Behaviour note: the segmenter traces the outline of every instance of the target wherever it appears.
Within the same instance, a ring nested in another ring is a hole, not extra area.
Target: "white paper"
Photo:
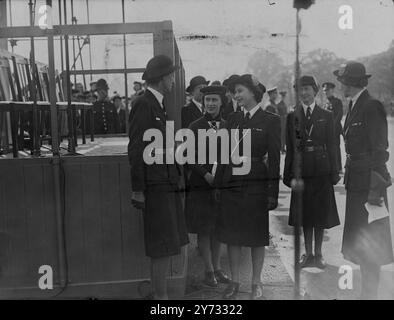
[[[372,205],[367,202],[365,205],[365,207],[368,213],[368,223],[384,218],[390,215],[385,205],[384,204],[381,206]]]
[[[218,163],[216,161],[213,163],[212,172],[211,173],[214,178],[216,173]]]

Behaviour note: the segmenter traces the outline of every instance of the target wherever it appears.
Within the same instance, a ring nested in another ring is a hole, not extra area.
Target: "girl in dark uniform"
[[[329,229],[340,224],[333,186],[338,183],[340,179],[337,159],[334,129],[334,122],[332,113],[318,106],[315,101],[315,97],[319,90],[317,82],[313,76],[302,76],[298,81],[300,97],[300,101],[292,112],[288,114],[287,129],[287,144],[283,184],[291,188],[291,181],[295,176],[294,156],[295,152],[302,154],[301,172],[304,185],[302,198],[303,212],[298,212],[297,196],[293,190],[290,204],[289,225],[296,226],[298,217],[304,233],[305,247],[306,253],[301,257],[300,267],[316,267],[324,270],[326,264],[322,254],[322,246],[325,229]],[[313,238],[315,247],[313,255]]]
[[[191,170],[190,183],[190,192],[187,201],[187,206],[186,215],[188,230],[191,233],[196,233],[198,238],[198,246],[205,265],[205,274],[204,283],[209,286],[213,287],[217,286],[218,282],[224,283],[228,283],[229,279],[220,268],[220,251],[221,243],[217,241],[212,237],[216,227],[218,208],[218,204],[215,200],[212,186],[217,165],[209,164],[209,156],[211,152],[216,150],[210,150],[207,138],[207,146],[205,150],[199,150],[197,142],[198,130],[203,129],[207,130],[212,129],[216,131],[221,128],[225,127],[225,122],[221,117],[221,108],[225,99],[225,94],[226,88],[222,86],[211,86],[200,89],[203,95],[203,106],[206,111],[203,117],[191,123],[189,127],[193,132],[196,139],[196,164],[188,164]],[[198,164],[198,155],[205,151],[205,164]],[[217,151],[217,159],[220,159],[220,144]]]
[[[231,85],[234,90],[237,101],[244,107],[243,111],[234,113],[229,116],[227,126],[228,130],[239,130],[239,145],[242,146],[246,135],[250,135],[251,141],[251,150],[244,150],[239,153],[243,160],[250,163],[250,171],[243,175],[235,175],[233,170],[236,166],[235,161],[230,161],[230,165],[221,165],[216,178],[217,185],[221,190],[221,208],[219,216],[217,235],[219,241],[227,244],[230,263],[232,281],[224,292],[223,299],[236,299],[239,289],[239,275],[241,260],[241,250],[243,246],[251,247],[252,265],[252,288],[251,299],[263,298],[261,278],[265,252],[265,246],[269,245],[269,226],[268,211],[276,208],[279,188],[279,174],[281,140],[280,139],[280,118],[276,115],[262,110],[259,104],[265,91],[265,87],[255,78],[249,74],[233,78]],[[230,155],[234,151],[230,149]]]

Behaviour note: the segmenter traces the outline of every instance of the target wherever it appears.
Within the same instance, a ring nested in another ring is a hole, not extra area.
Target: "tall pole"
[[[302,202],[303,198],[303,184],[301,172],[301,153],[299,152],[297,144],[295,145],[294,168],[295,177],[292,183],[292,187],[296,197],[296,222],[294,230],[294,278],[295,282],[294,289],[294,297],[296,300],[300,299],[300,233],[301,221],[303,206]],[[295,98],[296,100],[295,105],[299,104],[299,81],[300,73],[299,50],[299,38],[301,26],[300,22],[299,13],[300,9],[297,8],[296,15],[296,51],[295,74]],[[297,138],[297,132],[295,132],[296,140]]]
[[[68,107],[67,109],[71,111],[68,113],[69,117],[69,146],[68,148],[70,153],[74,154],[76,145],[76,137],[74,137],[75,130],[74,129],[74,110],[71,110],[71,91],[70,72],[70,68],[69,45],[69,35],[65,34],[64,38],[65,46],[65,54],[66,72],[65,77],[66,83],[67,101]],[[67,25],[67,9],[66,0],[64,0],[64,25]]]
[[[91,71],[92,69],[92,56],[91,45],[91,41],[90,34],[88,37],[89,41],[88,46],[89,44],[89,65]],[[90,24],[89,0],[86,0],[87,18],[87,23]],[[90,80],[92,83],[93,78],[92,74],[90,72]]]
[[[6,27],[7,25],[7,4],[6,0],[0,0],[0,28],[2,27]],[[3,38],[1,39],[0,40],[0,49],[7,49],[7,43],[8,39],[4,38]]]
[[[124,71],[125,91],[125,108],[126,106],[125,112],[126,122],[125,120],[126,126],[126,133],[128,133],[129,126],[128,119],[129,112],[128,107],[128,83],[127,64],[127,55],[126,40],[126,36],[127,35],[123,34],[123,39],[124,59]],[[125,22],[125,4],[124,0],[122,0],[122,18],[124,24]]]
[[[64,36],[60,35],[60,51],[61,65],[61,69],[63,73],[64,71],[64,66],[63,45],[63,37]],[[59,25],[62,25],[62,5],[61,0],[58,0],[59,14]]]
[[[73,34],[72,39],[72,48],[73,52],[74,70],[75,70],[76,51],[75,44],[75,37]],[[74,2],[75,1],[71,0],[71,19],[72,25],[76,24],[76,19],[74,16]],[[77,77],[76,73],[74,73],[74,89],[76,89]]]
[[[37,126],[38,124],[37,96],[37,83],[39,80],[37,76],[38,75],[35,60],[35,48],[34,37],[31,37],[30,40],[31,49],[30,54],[30,63],[32,72],[32,76],[33,80],[30,87],[31,96],[33,101],[32,116],[33,120],[32,129],[32,139],[33,145],[32,156],[40,156],[40,150],[38,130]],[[35,9],[32,0],[29,0],[30,24],[33,28],[35,17]]]

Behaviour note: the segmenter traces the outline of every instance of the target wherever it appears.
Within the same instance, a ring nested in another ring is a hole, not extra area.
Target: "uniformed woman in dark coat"
[[[291,188],[291,182],[295,175],[295,152],[301,155],[301,173],[304,184],[302,199],[302,212],[298,212],[297,208],[296,193],[292,192],[290,208],[289,225],[296,226],[296,219],[299,218],[300,226],[303,226],[306,253],[301,258],[300,267],[312,267],[325,268],[325,262],[322,255],[322,245],[324,233],[324,229],[328,229],[340,224],[335,197],[333,185],[337,184],[340,179],[336,151],[333,114],[329,111],[325,110],[316,104],[315,97],[318,92],[318,84],[313,76],[302,76],[298,82],[299,88],[300,102],[288,116],[287,125],[287,143],[284,174],[284,184]],[[313,255],[313,237],[316,241]]]
[[[236,299],[239,289],[239,274],[241,262],[241,249],[245,246],[251,248],[252,264],[252,288],[251,299],[263,298],[261,278],[265,252],[265,246],[269,245],[269,210],[276,209],[279,188],[280,164],[280,119],[277,115],[264,111],[259,105],[266,88],[252,75],[246,74],[233,79],[232,84],[237,101],[244,107],[243,111],[231,114],[228,119],[227,130],[239,131],[239,153],[230,148],[230,152],[233,156],[229,165],[221,165],[216,178],[217,184],[221,191],[220,201],[221,205],[217,233],[218,240],[227,244],[229,257],[232,281],[226,289],[223,298],[228,299]],[[250,170],[246,171],[241,175],[235,175],[235,170],[239,159],[250,165]],[[251,138],[250,150],[247,150],[247,143],[243,144],[243,140]],[[238,154],[240,158],[235,160]]]
[[[363,64],[356,62],[349,62],[334,72],[341,84],[341,88],[345,96],[350,99],[349,107],[344,126],[344,136],[347,158],[345,168],[346,210],[342,249],[344,258],[360,266],[362,282],[361,299],[377,299],[381,266],[394,262],[389,216],[369,222],[369,213],[364,205],[368,202],[371,207],[384,206],[388,207],[387,198],[387,189],[391,184],[391,179],[385,163],[389,160],[388,145],[388,126],[384,107],[379,101],[370,96],[366,88],[370,75],[366,74],[366,70]]]
[[[220,251],[221,243],[216,240],[213,236],[216,228],[218,213],[218,203],[214,198],[213,187],[214,175],[218,165],[209,161],[209,157],[212,152],[217,152],[217,161],[220,161],[220,138],[217,150],[211,150],[207,140],[207,144],[204,150],[198,148],[198,130],[218,130],[225,127],[225,122],[221,117],[221,109],[226,98],[225,95],[226,88],[222,86],[210,86],[200,89],[203,95],[202,102],[204,107],[205,113],[201,118],[191,123],[189,127],[193,132],[196,139],[196,160],[195,164],[190,164],[191,173],[189,182],[190,184],[190,191],[187,198],[186,211],[187,226],[189,232],[197,234],[198,246],[199,250],[204,261],[205,269],[205,274],[204,283],[209,286],[216,287],[218,282],[227,283],[230,281],[220,268]],[[198,157],[205,152],[205,160],[204,164],[198,164]]]

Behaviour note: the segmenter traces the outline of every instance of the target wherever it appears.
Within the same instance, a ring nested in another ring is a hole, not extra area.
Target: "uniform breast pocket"
[[[162,131],[165,131],[165,120],[159,117],[155,117],[152,124],[153,127]]]
[[[356,122],[351,124],[350,125],[348,130],[348,134],[352,136],[361,136],[364,129],[364,126],[362,122]]]

